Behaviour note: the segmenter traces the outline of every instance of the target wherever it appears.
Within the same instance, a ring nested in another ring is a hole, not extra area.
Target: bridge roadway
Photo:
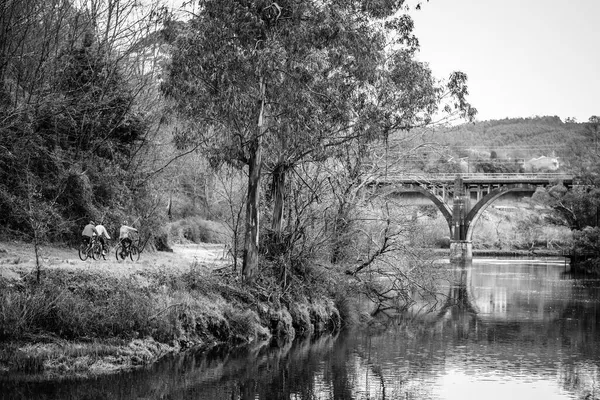
[[[515,192],[533,194],[537,189],[555,185],[560,183],[569,189],[573,186],[573,175],[554,173],[487,173],[433,174],[409,174],[389,174],[381,178],[373,180],[369,185],[380,188],[387,195],[401,195],[405,193],[419,193],[433,202],[442,213],[448,223],[451,240],[451,260],[456,261],[467,261],[472,260],[472,238],[474,226],[487,207],[500,197],[508,193]]]
[[[398,174],[391,173],[375,181],[385,183],[454,183],[457,177],[461,177],[464,183],[481,184],[495,184],[502,183],[507,184],[514,183],[545,184],[561,181],[565,186],[569,186],[573,184],[573,176],[568,174],[556,173],[457,173],[417,174],[418,173]]]

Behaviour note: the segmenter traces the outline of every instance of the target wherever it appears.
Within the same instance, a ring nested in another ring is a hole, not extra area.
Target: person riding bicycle
[[[122,226],[120,228],[119,235],[119,239],[123,245],[123,248],[128,250],[132,243],[131,237],[130,236],[133,232],[137,233],[138,231],[137,229],[127,225],[127,221],[124,221]]]
[[[91,220],[84,228],[82,232],[82,240],[86,245],[86,246],[90,244],[93,237],[99,234],[95,226],[95,224],[93,220]]]
[[[97,235],[98,233],[98,238],[101,244],[102,248],[103,255],[106,255],[107,252],[106,247],[106,240],[110,240],[111,238],[108,232],[101,222],[100,224],[96,225]]]

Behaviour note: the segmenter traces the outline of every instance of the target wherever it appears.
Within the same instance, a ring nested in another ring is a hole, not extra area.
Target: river
[[[374,330],[357,330],[311,340],[230,350],[217,348],[205,353],[190,352],[169,358],[145,370],[89,380],[71,380],[48,382],[0,381],[2,399],[332,399],[511,399],[600,399],[600,280],[572,277],[562,259],[535,260],[513,259],[477,259],[468,267],[448,266],[454,279],[446,286],[435,311],[385,320]]]

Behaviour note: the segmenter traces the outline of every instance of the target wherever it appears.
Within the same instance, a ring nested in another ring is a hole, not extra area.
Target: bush
[[[574,251],[577,253],[591,253],[600,254],[600,227],[585,227],[584,229],[575,231],[573,233],[573,241]]]
[[[182,219],[168,224],[167,229],[170,243],[226,243],[230,241],[232,234],[226,226],[218,222],[206,220],[198,217],[189,217],[191,218]]]
[[[130,338],[151,333],[148,319],[152,309],[152,304],[147,293],[126,280],[112,279],[100,280],[99,285],[86,280],[94,277],[90,275],[79,277],[60,274],[53,277],[44,277],[40,285],[29,281],[23,290],[3,290],[0,296],[0,327],[0,336],[4,339],[17,339],[25,333],[32,332],[49,332],[68,339],[83,337],[108,338],[113,337]]]
[[[312,334],[314,330],[313,326],[311,322],[310,310],[306,304],[300,304],[292,303],[289,310],[292,317],[293,323],[293,327],[297,335],[302,336],[307,336]]]

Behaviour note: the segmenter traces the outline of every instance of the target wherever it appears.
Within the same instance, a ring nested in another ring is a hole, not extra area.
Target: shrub
[[[584,253],[591,253],[600,254],[600,227],[585,227],[584,229],[575,231],[573,233],[573,244],[575,252]]]
[[[168,224],[167,228],[168,232],[169,242],[174,243],[185,243],[189,242],[196,243],[225,243],[229,242],[232,235],[229,229],[224,225],[218,222],[206,220],[196,217],[189,217],[191,218],[182,219]]]
[[[297,335],[304,336],[312,334],[314,330],[311,320],[310,311],[308,307],[304,304],[300,304],[292,303],[289,308],[290,313],[292,317],[293,322],[293,326]]]
[[[360,311],[358,303],[355,294],[352,293],[342,294],[341,293],[336,296],[335,303],[335,308],[338,310],[341,323],[345,326],[354,326],[359,324],[360,320]]]

